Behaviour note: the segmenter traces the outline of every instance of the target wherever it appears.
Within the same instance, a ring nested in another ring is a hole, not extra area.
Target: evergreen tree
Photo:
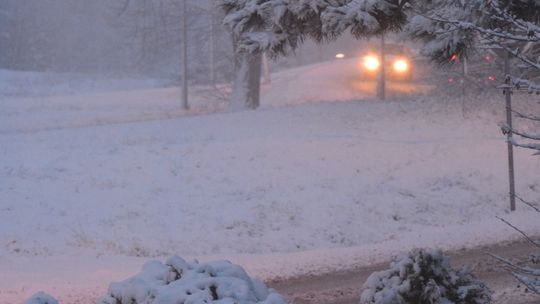
[[[409,35],[424,42],[423,53],[435,61],[441,63],[447,63],[451,61],[453,55],[460,57],[467,57],[472,49],[480,45],[508,53],[513,57],[521,62],[524,67],[519,72],[519,76],[507,75],[507,81],[514,90],[526,90],[530,93],[540,94],[540,28],[540,2],[536,0],[495,0],[489,1],[434,0],[430,1],[417,1],[413,3],[410,20],[406,27]],[[533,134],[511,129],[507,126],[503,126],[503,132],[512,132],[526,140],[526,142],[512,142],[517,146],[532,149],[540,153],[540,134]],[[536,115],[517,113],[518,117],[538,122],[540,118]]]
[[[489,289],[469,272],[465,270],[457,271],[450,266],[449,259],[439,251],[422,249],[416,249],[397,258],[391,265],[389,269],[371,274],[365,283],[360,302],[362,304],[485,304],[490,303],[491,298]]]
[[[412,36],[426,42],[424,52],[435,61],[444,62],[452,53],[466,56],[469,49],[481,43],[490,47],[502,50],[521,62],[522,67],[518,76],[512,75],[506,75],[506,90],[526,90],[532,94],[540,94],[540,1],[536,0],[447,1],[441,0],[436,0],[421,3],[414,6],[418,15],[412,17],[407,29]],[[524,266],[516,264],[503,258],[497,257],[510,268],[515,278],[525,285],[530,290],[540,295],[540,270],[537,266],[540,262],[540,257],[531,253],[530,260],[531,265]],[[511,143],[516,146],[534,150],[536,155],[540,155],[540,134],[517,130],[503,124],[502,129],[504,133],[510,132],[521,137],[521,142],[513,139]],[[513,111],[520,118],[540,123],[540,116]],[[536,248],[540,248],[540,243],[531,239],[524,233],[504,220],[503,221],[523,234]],[[540,211],[534,204],[525,201],[517,197],[524,203],[538,212]]]
[[[256,65],[260,65],[260,54],[265,51],[274,56],[294,51],[305,39],[310,38],[318,41],[335,39],[344,32],[348,30],[357,38],[366,37],[401,28],[407,19],[405,12],[408,6],[409,0],[279,0],[221,0],[221,4],[226,14],[224,22],[231,30],[236,47],[237,55],[237,77],[232,98],[232,102],[244,107],[253,108],[258,107],[260,68],[254,71]]]

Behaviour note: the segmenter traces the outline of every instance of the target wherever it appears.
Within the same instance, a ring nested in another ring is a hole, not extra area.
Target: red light
[[[484,57],[486,61],[491,61],[492,59],[493,58],[489,55],[487,55]]]
[[[451,61],[456,61],[458,57],[457,54],[452,54],[450,58]]]
[[[453,83],[454,81],[454,79],[452,78],[448,78],[448,83]]]
[[[494,81],[495,79],[495,77],[491,75],[489,76],[488,77],[489,82],[490,81]]]

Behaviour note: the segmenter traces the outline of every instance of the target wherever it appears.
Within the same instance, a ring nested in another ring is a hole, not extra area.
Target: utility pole
[[[385,50],[385,39],[384,34],[381,34],[380,45],[380,70],[377,85],[377,95],[379,99],[384,100],[385,100],[386,96],[386,77]]]
[[[182,106],[184,110],[189,110],[188,97],[188,60],[187,62],[188,57],[187,55],[188,49],[188,45],[187,24],[188,24],[187,20],[188,16],[187,11],[187,6],[186,4],[187,0],[183,0],[183,11],[182,18],[183,22],[182,33]]]
[[[508,159],[509,184],[510,206],[510,211],[515,211],[516,207],[515,200],[515,189],[514,166],[513,148],[512,141],[513,134],[512,119],[512,101],[511,99],[512,91],[510,73],[510,63],[509,52],[506,50],[504,58],[505,85],[505,89],[506,109],[506,114],[508,130],[507,137]]]

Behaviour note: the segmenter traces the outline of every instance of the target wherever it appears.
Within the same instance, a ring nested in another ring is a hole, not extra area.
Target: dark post
[[[183,0],[183,13],[182,18],[183,22],[182,35],[182,76],[182,105],[185,110],[189,109],[188,100],[188,71],[187,67],[188,63],[187,59],[188,43],[187,38],[188,40],[187,33],[187,20],[188,16],[187,12],[186,5],[187,0]]]
[[[466,115],[465,102],[466,104],[466,85],[467,69],[468,71],[467,64],[467,58],[464,56],[462,56],[462,72],[461,87],[462,111],[462,116],[465,117]]]
[[[385,39],[384,34],[381,34],[380,47],[380,70],[377,85],[377,95],[381,100],[385,100],[386,94],[386,76],[385,49]]]
[[[505,75],[505,87],[506,111],[507,124],[509,128],[507,135],[508,158],[509,180],[510,209],[511,211],[515,211],[516,207],[515,202],[515,189],[514,166],[513,148],[512,141],[513,134],[512,129],[512,118],[511,97],[512,93],[510,73],[510,63],[509,54],[507,50],[505,53],[505,61],[504,65]]]
[[[210,69],[211,83],[214,87],[216,85],[216,81],[215,52],[215,17],[214,10],[215,8],[212,2],[210,4],[210,38],[209,42],[210,56]]]

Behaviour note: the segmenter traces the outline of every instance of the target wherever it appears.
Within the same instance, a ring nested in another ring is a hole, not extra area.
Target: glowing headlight
[[[364,56],[364,61],[363,63],[365,68],[370,71],[374,71],[378,69],[380,65],[380,62],[378,58],[374,56],[366,56],[365,58]]]
[[[345,58],[345,54],[341,53],[339,53],[335,55],[335,58],[338,59],[343,59]]]
[[[394,62],[393,67],[396,72],[404,72],[408,71],[409,67],[408,62],[405,60],[401,59]]]

